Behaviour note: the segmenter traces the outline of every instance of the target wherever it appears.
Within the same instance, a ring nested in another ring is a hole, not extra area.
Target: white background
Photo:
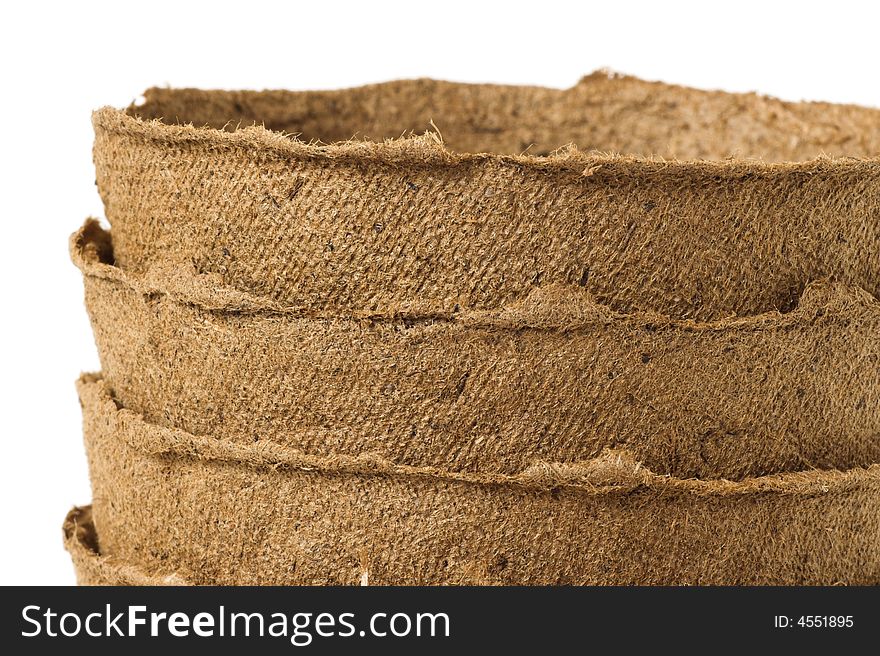
[[[601,66],[651,79],[735,91],[755,90],[787,99],[818,99],[880,106],[880,12],[872,2],[600,2],[432,2],[428,3],[336,2],[125,2],[3,3],[0,31],[2,78],[2,222],[2,345],[0,478],[5,519],[0,544],[0,584],[69,584],[75,577],[61,541],[60,523],[71,505],[89,503],[90,494],[73,382],[80,371],[99,368],[82,300],[81,282],[67,255],[67,237],[87,215],[103,216],[92,169],[90,110],[103,105],[125,106],[151,85],[233,88],[335,88],[404,77],[431,77],[461,81],[572,86],[583,75]]]

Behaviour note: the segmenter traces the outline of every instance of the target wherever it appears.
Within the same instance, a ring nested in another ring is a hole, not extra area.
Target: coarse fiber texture
[[[142,274],[155,267],[187,270],[236,289],[300,309],[341,313],[364,310],[420,316],[447,315],[459,308],[494,309],[526,297],[536,285],[577,284],[616,311],[654,311],[679,318],[711,319],[789,309],[809,281],[830,275],[878,295],[880,284],[880,160],[880,136],[880,110],[821,103],[787,103],[765,97],[700,91],[599,73],[564,91],[526,87],[479,86],[417,80],[332,92],[241,92],[151,89],[144,104],[121,111],[105,107],[94,114],[96,180],[113,230],[119,266]],[[278,130],[328,141],[366,136],[374,139],[324,145],[304,142]],[[546,156],[533,156],[571,142],[583,149],[623,152],[626,156],[567,148]],[[432,118],[442,131],[413,138],[401,134],[428,127]]]
[[[185,581],[175,576],[163,576],[146,573],[140,568],[100,554],[98,537],[92,519],[91,506],[73,508],[68,514],[63,525],[64,544],[72,559],[78,584],[84,586],[99,586],[103,585],[122,586],[145,586],[186,585]]]
[[[318,455],[330,451],[354,457],[366,453],[397,464],[462,471],[517,472],[539,459],[568,462],[596,457],[607,447],[623,447],[653,471],[682,477],[737,478],[809,468],[846,468],[880,462],[880,304],[863,290],[825,281],[809,285],[793,311],[703,323],[668,319],[654,314],[618,314],[594,302],[580,286],[541,286],[523,301],[492,311],[463,311],[446,320],[351,319],[315,318],[237,303],[225,291],[177,276],[151,282],[113,267],[110,236],[91,220],[71,238],[73,259],[84,272],[86,298],[104,374],[117,400],[153,423],[245,443],[268,442]]]
[[[741,482],[686,480],[652,474],[619,450],[578,464],[541,463],[515,475],[459,474],[392,466],[362,458],[309,457],[288,447],[242,444],[148,424],[136,413],[117,407],[100,378],[85,375],[79,383],[86,444],[94,493],[93,514],[102,554],[150,571],[169,572],[194,584],[711,584],[875,584],[880,582],[880,465],[843,471],[811,471],[754,478]]]

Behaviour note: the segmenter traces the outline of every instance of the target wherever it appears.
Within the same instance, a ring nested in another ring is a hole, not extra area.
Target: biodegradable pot
[[[154,423],[248,444],[263,440],[318,455],[330,451],[351,456],[368,453],[396,464],[461,471],[517,472],[539,459],[568,462],[596,457],[606,448],[623,447],[656,473],[690,477],[735,479],[814,467],[843,469],[880,460],[880,303],[860,289],[826,281],[809,285],[793,311],[699,323],[643,313],[621,314],[595,303],[581,287],[543,286],[523,301],[498,310],[459,312],[451,320],[388,320],[313,318],[239,302],[232,294],[179,276],[152,281],[113,267],[109,235],[92,221],[72,237],[73,259],[84,272],[86,299],[106,381],[121,404]]]
[[[880,584],[880,260],[880,110],[687,89],[599,73],[567,90],[407,81],[333,92],[149,90],[143,105],[94,113],[96,177],[113,237],[91,220],[71,239],[104,372],[78,383],[95,504],[70,514],[65,538],[82,583],[281,584]]]
[[[289,448],[266,444],[247,445],[147,424],[139,415],[118,407],[101,380],[87,375],[78,383],[94,494],[93,515],[103,557],[195,584],[534,584],[878,584],[880,576],[880,465],[843,472],[817,470],[754,478],[740,482],[686,480],[656,475],[636,464],[623,452],[607,452],[595,460],[574,464],[539,463],[518,474],[466,474],[392,466],[365,458],[311,457]]]
[[[821,103],[789,103],[760,96],[707,92],[597,73],[568,90],[406,81],[335,92],[240,92],[150,89],[143,104],[120,111],[105,107],[94,114],[96,179],[113,232],[118,265],[139,274],[157,267],[182,270],[295,309],[342,314],[361,311],[422,318],[503,307],[545,284],[578,285],[616,312],[653,311],[676,318],[708,320],[790,309],[808,282],[830,275],[877,295],[880,287],[880,166],[880,155],[880,110]],[[429,127],[432,119],[443,131],[412,138],[382,139]],[[292,134],[310,140],[362,139],[328,145],[298,140]]]

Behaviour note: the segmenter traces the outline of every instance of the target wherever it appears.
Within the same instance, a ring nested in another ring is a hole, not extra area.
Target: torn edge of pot
[[[760,476],[737,481],[721,479],[682,479],[657,474],[644,467],[624,449],[607,449],[598,458],[570,463],[538,461],[517,474],[455,472],[432,467],[420,467],[395,464],[373,454],[354,456],[335,454],[316,456],[272,443],[244,444],[224,439],[192,435],[182,430],[150,424],[140,415],[118,405],[100,374],[83,374],[76,384],[85,415],[100,418],[101,423],[129,448],[149,456],[166,456],[222,463],[276,471],[291,470],[333,475],[379,476],[391,478],[415,477],[486,486],[509,486],[538,491],[566,488],[590,494],[628,493],[643,489],[700,496],[734,496],[767,493],[797,495],[810,495],[880,486],[880,464],[846,470],[815,470]]]
[[[91,506],[71,508],[65,519],[62,528],[65,548],[71,556],[76,572],[77,578],[81,585],[111,585],[164,586],[192,585],[177,574],[162,575],[149,573],[136,566],[120,562],[113,558],[100,553],[98,536],[93,520]]]
[[[661,330],[665,329],[699,331],[740,330],[771,330],[849,315],[855,308],[880,314],[880,301],[860,287],[826,279],[813,281],[804,288],[794,309],[784,313],[777,310],[749,316],[724,318],[710,321],[679,319],[653,312],[620,313],[595,301],[591,294],[579,286],[555,284],[536,287],[525,297],[500,308],[488,310],[463,309],[453,313],[418,306],[402,307],[392,312],[356,311],[343,315],[318,311],[308,307],[280,304],[269,298],[256,296],[225,286],[216,274],[199,274],[176,267],[155,266],[143,275],[131,275],[114,264],[111,232],[103,228],[97,219],[88,218],[82,227],[71,235],[69,242],[72,261],[85,276],[112,281],[144,296],[165,296],[177,303],[214,313],[286,315],[296,318],[317,320],[390,322],[403,320],[428,323],[447,322],[474,328],[505,329],[530,329],[566,332],[612,324]]]
[[[380,141],[354,140],[326,144],[301,141],[293,135],[271,130],[255,124],[231,132],[207,126],[197,127],[191,124],[170,124],[158,119],[145,119],[131,115],[128,111],[106,106],[92,112],[92,122],[96,135],[107,134],[178,149],[204,148],[207,154],[231,149],[245,150],[252,156],[261,154],[294,160],[322,160],[357,164],[370,163],[400,167],[510,166],[598,183],[603,180],[638,175],[651,175],[735,178],[758,175],[810,175],[820,173],[847,173],[880,174],[880,158],[822,157],[804,161],[765,162],[759,159],[681,160],[597,152],[583,152],[571,144],[548,156],[453,152],[445,147],[439,135],[433,132]]]

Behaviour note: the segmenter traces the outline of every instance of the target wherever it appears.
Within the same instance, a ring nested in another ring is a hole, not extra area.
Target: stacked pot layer
[[[94,506],[73,511],[65,526],[66,541],[83,583],[308,584],[860,584],[880,582],[880,374],[880,161],[880,111],[701,92],[601,74],[565,91],[413,81],[338,92],[215,92],[152,90],[143,106],[95,112],[97,179],[112,231],[90,220],[71,239],[72,258],[80,269],[103,371],[79,380]],[[570,140],[583,147],[664,155],[665,159],[592,154],[569,148],[543,156],[519,153],[535,143],[542,152]],[[444,133],[383,141],[435,118]],[[357,133],[370,139],[319,146],[280,132],[335,139]],[[204,127],[162,122],[169,115]],[[817,153],[857,156],[805,159]],[[732,153],[765,159],[722,159]]]

